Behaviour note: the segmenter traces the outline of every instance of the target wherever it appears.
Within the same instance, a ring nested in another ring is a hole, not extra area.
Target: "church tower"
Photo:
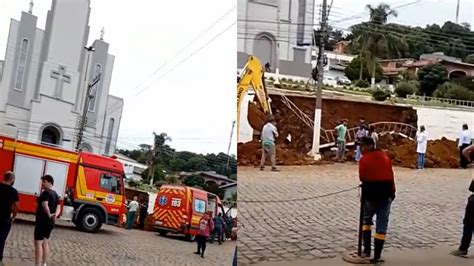
[[[104,41],[103,30],[100,38],[92,42],[93,52],[86,50],[90,29],[88,24],[91,11],[90,0],[52,0],[52,6],[48,12],[44,30],[37,27],[37,18],[33,13],[33,1],[30,2],[29,12],[22,12],[20,22],[12,18],[11,23],[5,60],[0,62],[0,134],[18,135],[20,139],[71,149],[76,148],[78,128],[85,105],[87,87],[99,75],[101,80],[92,88],[92,97],[87,108],[87,122],[84,134],[84,150],[96,153],[110,155],[115,149],[123,106],[123,100],[109,94],[115,56],[109,54],[109,44]],[[2,124],[8,124],[10,128],[6,127]]]

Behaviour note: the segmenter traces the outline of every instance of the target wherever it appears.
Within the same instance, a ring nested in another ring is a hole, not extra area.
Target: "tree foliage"
[[[469,54],[471,55],[467,55],[464,60],[465,64],[466,63],[474,64],[474,54]]]
[[[470,91],[469,89],[458,84],[453,82],[446,82],[444,83],[439,85],[435,91],[433,93],[433,97],[444,98],[462,100],[474,101],[474,91]]]
[[[209,171],[214,171],[219,174],[232,178],[236,178],[237,168],[237,161],[235,155],[228,156],[224,153],[203,155],[187,151],[176,151],[169,145],[171,138],[166,133],[154,134],[154,141],[153,145],[141,144],[139,149],[133,150],[119,150],[119,152],[145,164],[153,166],[146,169],[142,174],[143,182],[150,183],[150,173],[153,173],[153,178],[154,182],[161,181],[168,183],[174,180],[167,180],[173,173],[186,172]]]
[[[425,27],[413,27],[394,23],[378,24],[370,21],[354,25],[351,28],[356,41],[359,36],[363,35],[367,36],[379,32],[391,37],[391,41],[396,47],[396,52],[383,48],[377,56],[382,59],[405,58],[413,58],[418,59],[421,55],[436,52],[442,52],[446,55],[464,59],[465,62],[472,62],[473,58],[467,56],[474,53],[474,32],[466,25],[461,25],[448,21],[441,26],[436,24],[428,25]],[[351,42],[349,49],[352,53],[359,54],[362,48],[359,42]]]
[[[409,95],[416,93],[418,90],[418,85],[416,82],[412,81],[403,81],[399,83],[398,83],[396,88],[395,89],[395,94],[399,97],[405,98],[408,94]]]
[[[360,80],[358,79],[360,78],[361,62],[360,57],[355,57],[346,67],[344,70],[345,75],[352,81]],[[366,63],[362,63],[362,80],[370,81],[371,77],[368,67]],[[383,74],[383,70],[378,63],[376,66],[376,74],[375,78],[376,82],[380,82],[382,80]]]
[[[437,63],[435,64],[426,65],[418,71],[418,77],[420,84],[420,93],[430,97],[439,85],[449,80],[448,79],[448,70],[442,65]]]

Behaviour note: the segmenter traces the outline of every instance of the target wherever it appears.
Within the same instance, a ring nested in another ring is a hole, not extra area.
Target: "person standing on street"
[[[377,149],[377,144],[379,140],[379,137],[377,132],[376,131],[374,126],[372,124],[370,127],[369,125],[368,136],[371,137],[374,141],[374,148]]]
[[[207,211],[200,220],[199,225],[199,233],[196,237],[197,247],[197,252],[194,252],[194,254],[201,255],[202,258],[204,258],[204,254],[206,249],[206,244],[208,237],[209,239],[210,233],[214,228],[213,220],[211,217],[211,212]]]
[[[463,234],[461,239],[461,243],[458,249],[451,252],[452,255],[464,257],[467,256],[470,245],[472,240],[472,236],[474,232],[474,179],[470,183],[469,191],[473,193],[469,196],[465,211],[463,222]],[[470,162],[472,157],[471,157],[474,152],[474,145],[471,145],[464,149],[463,156]]]
[[[368,134],[367,129],[365,124],[361,124],[359,127],[358,131],[356,133],[356,152],[355,161],[359,163],[361,156],[362,158],[362,154],[360,146],[360,142],[362,138],[367,137]]]
[[[148,205],[146,201],[144,200],[140,206],[139,221],[139,229],[144,230],[145,228],[145,220],[148,214]]]
[[[131,230],[135,222],[136,216],[136,212],[137,212],[139,208],[138,197],[136,196],[134,196],[132,201],[129,203],[128,208],[127,222],[126,229]]]
[[[472,138],[471,134],[469,131],[467,123],[462,126],[462,131],[460,136],[458,145],[460,150],[460,168],[465,169],[466,169],[468,165],[468,161],[463,155],[463,150],[469,146],[470,144],[471,146]]]
[[[49,253],[49,240],[51,233],[54,228],[55,222],[59,216],[61,208],[58,194],[53,190],[54,180],[51,175],[46,175],[41,178],[41,187],[43,190],[38,199],[36,214],[34,234],[35,246],[35,265],[41,265],[40,262],[42,259],[42,265],[44,266],[47,264],[47,260]]]
[[[262,130],[261,136],[262,148],[262,154],[260,166],[260,170],[263,171],[265,166],[266,159],[269,157],[271,161],[272,166],[271,171],[280,171],[276,167],[276,151],[275,140],[279,135],[276,126],[276,121],[274,116],[270,116],[267,121]]]
[[[225,223],[222,217],[222,215],[221,213],[217,213],[219,214],[213,218],[214,225],[214,229],[211,237],[210,243],[212,244],[214,241],[215,236],[217,235],[219,245],[222,245],[222,237],[223,229],[225,225]]]
[[[385,241],[389,220],[389,216],[392,202],[395,198],[396,189],[394,179],[394,174],[391,161],[387,154],[380,150],[375,149],[373,138],[366,137],[361,140],[361,145],[363,156],[359,163],[359,178],[362,184],[363,223],[363,245],[364,249],[363,254],[364,257],[370,258],[371,254],[371,245],[373,218],[376,214],[376,225],[374,239],[374,256],[371,262],[374,263],[381,262],[381,255]]]
[[[335,127],[335,129],[337,137],[337,149],[338,147],[336,158],[340,163],[344,162],[345,158],[345,140],[347,129],[347,119],[344,119],[339,125]]]
[[[12,224],[15,219],[18,212],[19,197],[17,190],[13,186],[15,180],[15,176],[13,172],[7,171],[4,175],[3,181],[0,184],[0,265],[2,265],[5,244],[11,228]]]
[[[421,126],[420,129],[419,133],[417,135],[417,153],[418,157],[417,162],[417,169],[424,169],[425,160],[425,156],[427,148],[428,137],[425,128],[425,126]]]

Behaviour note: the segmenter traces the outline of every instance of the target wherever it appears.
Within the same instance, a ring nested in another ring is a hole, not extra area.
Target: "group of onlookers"
[[[56,219],[59,217],[61,208],[58,194],[53,190],[54,180],[51,175],[46,175],[41,178],[41,185],[42,191],[37,200],[38,204],[36,209],[34,235],[35,265],[46,265],[49,254],[49,241],[51,233],[55,226]],[[18,211],[19,201],[20,201],[18,191],[13,187],[15,180],[15,174],[9,171],[4,174],[2,183],[0,183],[0,265],[3,265],[3,257],[6,240],[17,215]]]

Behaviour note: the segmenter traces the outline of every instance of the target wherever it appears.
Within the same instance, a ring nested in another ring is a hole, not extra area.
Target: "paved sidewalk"
[[[453,256],[448,253],[456,247],[444,246],[439,246],[435,248],[423,249],[393,250],[388,252],[384,252],[383,256],[386,262],[380,265],[387,266],[454,266],[470,266],[474,265],[474,253],[467,258],[461,258]],[[273,263],[269,262],[253,264],[257,266],[283,266],[287,265],[298,266],[311,266],[315,265],[322,266],[349,266],[356,265],[344,262],[341,256],[330,259],[325,259],[313,261],[305,261],[277,262]],[[238,264],[243,266],[246,264]]]

